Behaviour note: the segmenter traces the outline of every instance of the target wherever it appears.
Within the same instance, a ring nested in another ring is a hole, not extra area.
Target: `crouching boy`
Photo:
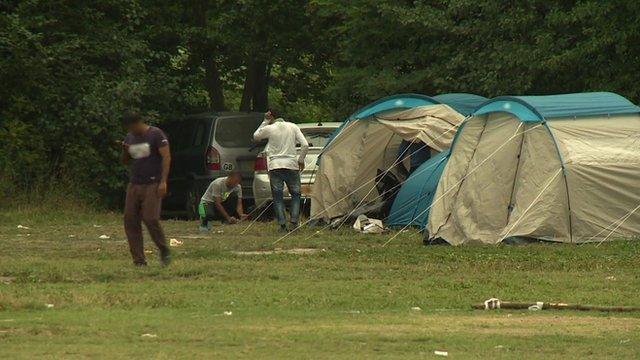
[[[199,227],[200,231],[209,231],[209,226],[208,222],[214,220],[219,220],[225,223],[234,224],[248,217],[244,212],[242,201],[242,190],[241,185],[242,177],[240,171],[233,171],[226,177],[220,177],[211,182],[208,188],[202,197],[199,207],[199,213],[201,222]]]

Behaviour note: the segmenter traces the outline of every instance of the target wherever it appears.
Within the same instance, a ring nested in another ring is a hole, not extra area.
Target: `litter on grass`
[[[232,251],[233,254],[238,255],[261,255],[282,254],[305,255],[314,254],[318,252],[325,252],[327,249],[305,248],[295,248],[293,249],[277,249],[273,250],[253,251]]]
[[[183,242],[174,238],[171,238],[170,241],[170,246],[173,247],[177,247],[183,245]]]
[[[146,333],[141,335],[142,338],[156,338],[159,337],[155,334]]]
[[[224,311],[223,315],[224,314],[226,316],[231,316],[233,313],[230,311]]]
[[[16,278],[15,277],[5,276],[0,276],[0,283],[5,284],[10,284],[15,281]]]
[[[421,308],[416,306],[417,307],[412,307],[411,310],[414,311],[422,311],[422,310]]]
[[[54,304],[47,303],[46,305],[45,303],[45,307],[49,309],[54,308]]]
[[[356,220],[353,226],[353,229],[361,233],[368,234],[379,234],[385,232],[385,229],[382,221],[378,219],[371,219],[364,215],[360,215]]]
[[[99,239],[110,239],[110,236],[104,234],[100,236],[99,235]]]
[[[434,351],[434,353],[436,356],[442,356],[446,357],[448,356],[448,352],[446,351],[440,351],[438,350]]]
[[[28,230],[31,228],[26,226],[20,225],[17,226],[18,229],[23,229]]]

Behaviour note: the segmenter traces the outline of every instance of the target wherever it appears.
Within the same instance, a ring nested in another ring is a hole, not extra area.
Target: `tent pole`
[[[526,138],[524,137],[525,132],[523,132],[518,154],[518,162],[514,176],[514,180],[512,188],[510,197],[507,217],[505,226],[508,226],[513,208],[512,209],[513,203],[513,198],[515,193],[518,177],[519,172],[520,174],[521,160],[521,155],[523,147],[523,144]]]
[[[561,165],[562,172],[564,180],[566,193],[567,197],[567,204],[569,215],[568,223],[569,227],[570,242],[572,243],[574,242],[573,238],[572,213],[570,197],[570,194],[568,186],[567,174],[566,169],[565,162],[557,142],[557,140],[554,134],[548,125],[546,119],[543,119],[542,123],[549,133],[556,149]]]

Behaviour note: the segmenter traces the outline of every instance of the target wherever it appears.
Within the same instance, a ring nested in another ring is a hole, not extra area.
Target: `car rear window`
[[[233,117],[231,118],[221,118],[217,120],[215,135],[215,139],[217,143],[224,147],[235,148],[250,148],[253,143],[253,134],[263,120],[258,117]]]
[[[319,147],[323,148],[327,143],[332,133],[336,129],[332,128],[328,128],[324,129],[300,129],[308,142],[310,147]]]

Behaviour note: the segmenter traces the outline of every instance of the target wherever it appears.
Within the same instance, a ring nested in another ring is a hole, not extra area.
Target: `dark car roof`
[[[190,114],[185,116],[184,119],[212,119],[220,117],[231,116],[240,116],[244,115],[253,116],[262,116],[264,113],[254,112],[247,112],[227,111],[222,112],[207,112],[195,114]]]

